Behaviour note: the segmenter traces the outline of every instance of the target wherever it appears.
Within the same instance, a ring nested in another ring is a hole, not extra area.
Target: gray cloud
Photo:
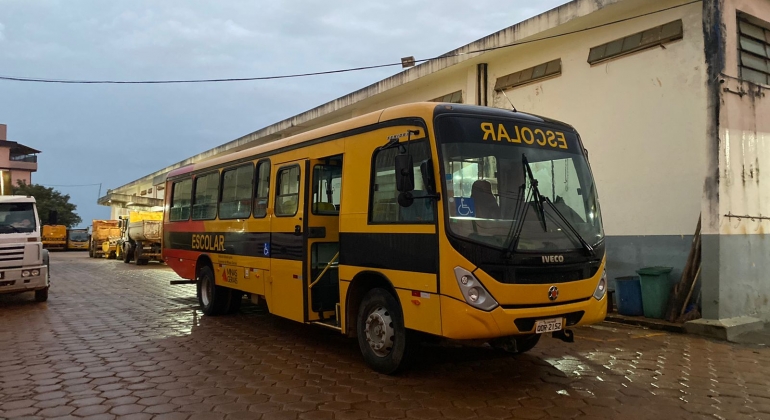
[[[274,2],[179,0],[98,1],[94,0],[0,0],[5,15],[0,25],[0,75],[79,79],[159,79],[261,76],[329,70],[347,67],[395,62],[408,55],[424,58],[436,56],[561,4],[564,0],[529,1],[521,0],[450,0],[438,2],[338,0],[333,2],[312,0]],[[134,85],[124,86],[54,85],[0,82],[0,123],[8,124],[9,138],[42,150],[34,182],[46,184],[103,183],[102,193],[182,159],[321,104],[394,74],[399,69],[381,69],[364,72],[298,79],[198,85]],[[108,208],[95,205],[99,187],[60,187],[61,191],[71,194],[84,220],[108,216]]]

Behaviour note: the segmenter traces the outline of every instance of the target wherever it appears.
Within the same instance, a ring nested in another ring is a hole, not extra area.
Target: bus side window
[[[339,214],[342,169],[340,166],[322,165],[315,165],[313,171],[313,179],[312,190],[313,194],[312,209],[313,214],[326,215],[335,215]]]
[[[211,220],[216,218],[217,208],[217,199],[219,190],[218,186],[219,182],[219,171],[196,177],[195,182],[194,202],[192,208],[192,220]]]
[[[222,179],[221,198],[219,205],[219,215],[220,219],[233,219],[248,218],[251,213],[252,202],[253,168],[253,164],[247,164],[236,168],[223,171]]]
[[[370,221],[377,223],[434,223],[434,201],[430,199],[416,199],[411,207],[400,207],[397,200],[399,193],[396,188],[395,179],[395,157],[398,153],[398,147],[394,147],[375,152],[374,158],[375,162],[372,178],[373,185],[371,191],[371,210]],[[416,198],[428,195],[427,189],[424,185],[420,169],[420,162],[430,158],[430,150],[427,141],[415,141],[409,146],[409,153],[413,156],[414,166],[415,191],[411,191]]]
[[[300,169],[298,164],[290,167],[282,168],[277,172],[275,211],[275,216],[293,216],[297,213],[299,201]]]
[[[270,170],[270,160],[262,160],[257,165],[257,182],[256,187],[253,213],[255,218],[262,218],[266,217],[269,198]]]
[[[192,182],[191,178],[186,180],[172,183],[172,196],[169,217],[170,221],[185,221],[189,219],[190,215],[191,195]]]

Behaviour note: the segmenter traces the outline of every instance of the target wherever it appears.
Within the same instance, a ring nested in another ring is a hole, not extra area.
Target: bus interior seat
[[[289,197],[284,197],[283,200],[276,205],[276,213],[279,214],[286,215],[295,214],[297,210],[298,201],[296,196],[291,196]]]
[[[472,184],[471,197],[474,201],[476,217],[480,218],[495,219],[500,219],[500,208],[498,203],[492,192],[491,183],[485,180],[477,180]]]

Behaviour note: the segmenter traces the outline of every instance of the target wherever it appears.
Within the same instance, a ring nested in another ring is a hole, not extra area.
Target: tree
[[[19,180],[17,186],[12,187],[12,194],[33,196],[36,200],[38,213],[41,220],[41,224],[47,224],[49,221],[49,215],[51,211],[57,211],[57,219],[56,224],[64,225],[68,227],[73,227],[79,224],[82,220],[75,212],[77,206],[69,202],[70,198],[69,194],[62,194],[54,189],[36,184],[27,184],[23,180]]]

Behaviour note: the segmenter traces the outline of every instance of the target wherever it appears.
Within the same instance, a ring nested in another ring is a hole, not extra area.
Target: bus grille
[[[479,267],[500,283],[511,284],[553,284],[577,281],[588,279],[596,275],[601,263],[596,263],[588,263],[574,264],[559,266],[513,266],[492,264],[486,265],[482,265]]]

